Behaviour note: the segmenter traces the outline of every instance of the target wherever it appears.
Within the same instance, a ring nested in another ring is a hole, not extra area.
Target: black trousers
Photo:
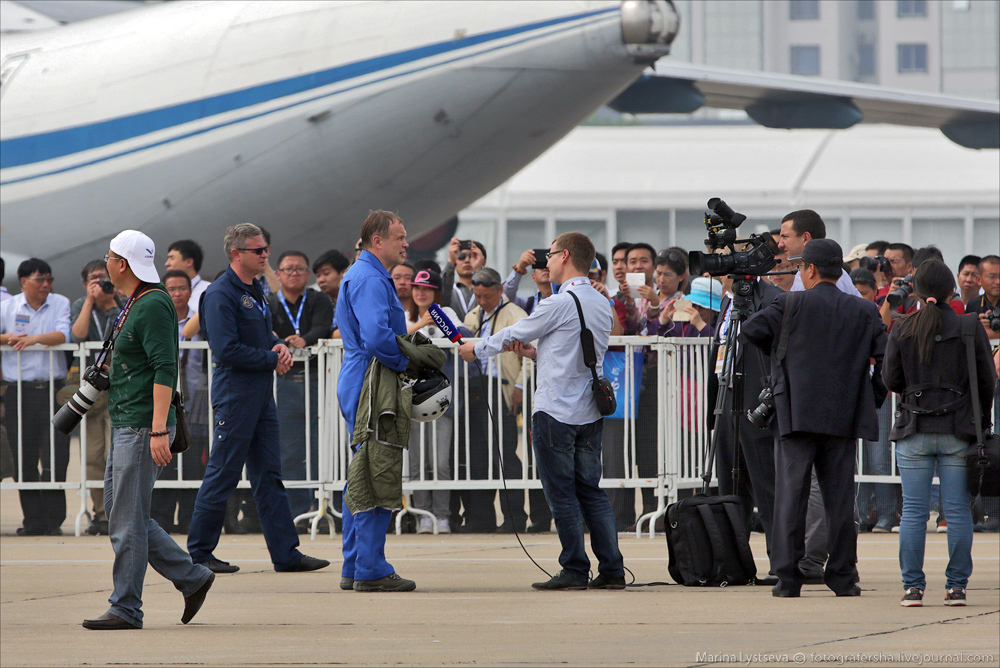
[[[775,452],[776,487],[771,559],[772,568],[780,581],[779,587],[784,591],[798,592],[803,580],[798,564],[805,552],[806,517],[812,468],[815,467],[826,511],[828,559],[824,575],[827,586],[836,593],[848,592],[854,586],[857,539],[854,521],[854,474],[856,451],[856,439],[803,433],[776,440]]]
[[[17,469],[18,455],[17,447],[19,431],[22,439],[21,463],[15,478],[18,482],[65,482],[69,460],[69,437],[54,429],[54,439],[50,444],[50,426],[49,386],[47,382],[23,382],[21,386],[22,414],[18,417],[18,388],[16,383],[7,383],[4,397],[5,413],[4,424],[7,430],[12,455]],[[34,490],[18,490],[23,514],[23,527],[27,533],[40,534],[60,528],[67,516],[66,490]],[[56,380],[51,391],[56,392],[65,384],[63,380]]]
[[[490,461],[492,458],[494,478],[501,469],[497,445],[497,428],[490,416],[487,395],[483,390],[482,381],[477,377],[472,377],[469,388],[469,434],[465,433],[464,416],[460,416],[459,479],[464,478],[468,469],[470,479],[479,480],[488,478]],[[452,493],[452,520],[456,527],[462,526],[463,530],[473,532],[491,532],[496,530],[495,489],[485,490],[457,490]],[[517,440],[516,415],[512,415],[493,379],[488,383],[493,395],[493,418],[502,425],[503,477],[510,479],[520,479],[522,475],[522,463],[516,454]],[[505,515],[505,523],[512,523],[515,529],[522,532],[527,524],[524,489],[505,490],[500,487],[501,510]],[[465,461],[465,438],[469,441],[469,462]],[[464,505],[464,514],[458,515],[458,503]],[[489,433],[493,430],[492,448],[489,443]]]

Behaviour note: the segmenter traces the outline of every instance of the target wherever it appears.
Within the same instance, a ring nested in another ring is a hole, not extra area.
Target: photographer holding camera
[[[860,596],[860,590],[854,582],[857,538],[854,521],[854,470],[857,438],[878,438],[875,392],[870,375],[871,358],[880,366],[887,336],[873,304],[840,291],[836,285],[842,276],[842,249],[835,241],[819,238],[804,245],[801,257],[800,279],[805,291],[779,294],[773,303],[748,318],[741,333],[751,343],[769,353],[778,432],[775,448],[776,483],[771,562],[780,583],[771,591],[775,597],[798,597],[804,579],[798,565],[805,552],[805,515],[814,463],[825,507],[830,553],[824,575],[825,584],[839,596]]]
[[[979,280],[983,293],[969,301],[966,307],[966,312],[977,314],[992,344],[996,346],[1000,337],[1000,256],[994,255],[987,255],[981,259],[979,266]]]
[[[81,273],[86,296],[73,302],[71,309],[71,342],[104,341],[120,311],[114,285],[110,282],[105,263],[101,260],[93,260],[85,265]],[[106,394],[102,392],[87,414],[87,480],[103,480],[110,441],[111,427]],[[94,510],[88,535],[108,535],[108,524],[104,504],[104,488],[93,488],[91,494]],[[57,403],[64,404],[79,388],[78,384],[64,386],[57,396]],[[87,357],[87,365],[93,364],[97,351]]]
[[[926,525],[929,515],[931,484],[936,468],[940,483],[942,503],[948,522],[948,559],[945,605],[966,606],[965,589],[972,571],[972,543],[973,533],[966,466],[966,448],[978,438],[973,416],[971,383],[977,382],[984,428],[988,428],[990,408],[996,382],[988,340],[981,328],[975,326],[974,351],[976,378],[971,378],[961,318],[947,303],[956,285],[953,275],[943,262],[933,259],[920,264],[914,278],[914,290],[923,302],[922,308],[900,320],[888,339],[883,377],[888,388],[902,396],[890,438],[897,443],[896,453],[902,485],[903,502],[899,556],[904,588],[902,607],[921,607],[926,581],[923,570]]]
[[[140,629],[143,625],[142,595],[147,563],[172,583],[185,598],[181,622],[187,624],[200,609],[215,577],[206,567],[194,564],[188,554],[149,516],[153,487],[162,467],[172,461],[171,444],[175,433],[176,415],[171,402],[178,375],[178,333],[174,306],[160,281],[154,265],[155,246],[149,236],[134,230],[123,231],[111,241],[105,265],[112,284],[130,296],[113,326],[113,354],[109,371],[108,404],[113,433],[105,477],[105,500],[115,558],[113,568],[114,591],[109,599],[111,606],[102,616],[82,622],[83,627],[92,630]],[[84,375],[85,382],[95,378],[90,369]]]

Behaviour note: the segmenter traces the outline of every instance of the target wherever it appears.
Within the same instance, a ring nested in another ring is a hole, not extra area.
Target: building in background
[[[846,248],[880,239],[905,242],[917,247],[935,243],[951,267],[966,253],[995,253],[1000,246],[1000,162],[995,151],[976,151],[957,146],[936,130],[872,124],[844,130],[773,130],[754,125],[676,125],[617,127],[581,127],[497,189],[459,213],[458,237],[478,239],[486,245],[490,265],[505,273],[524,249],[544,247],[561,232],[574,230],[589,234],[598,250],[610,256],[610,248],[619,240],[648,242],[659,250],[676,244],[689,250],[703,250],[705,203],[717,195],[749,218],[740,229],[742,235],[777,227],[782,215],[799,208],[815,208],[827,222],[829,235]],[[521,283],[526,293],[534,289],[529,280]]]
[[[885,87],[987,99],[999,98],[998,44],[1000,40],[1000,2],[989,0],[673,0],[683,22],[669,59],[728,68],[800,75],[877,84]]]

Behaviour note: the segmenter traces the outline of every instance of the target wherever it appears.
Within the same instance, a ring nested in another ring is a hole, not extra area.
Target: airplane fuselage
[[[314,255],[330,247],[351,248],[369,208],[398,210],[413,236],[434,227],[511,176],[631,83],[642,70],[624,43],[620,2],[332,2],[168,3],[48,31],[4,37],[0,179],[3,253],[7,261],[35,255],[74,275],[84,263],[105,253],[108,240],[124,227],[144,230],[163,248],[174,239],[195,238],[206,247],[209,269],[223,266],[222,237],[227,226],[244,220],[267,226],[279,249],[298,248]]]

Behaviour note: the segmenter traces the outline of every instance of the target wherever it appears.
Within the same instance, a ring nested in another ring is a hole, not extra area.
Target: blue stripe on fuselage
[[[203,99],[81,126],[0,141],[0,168],[4,169],[36,163],[112,144],[216,115],[237,110],[403,65],[449,52],[572,21],[617,11],[617,7],[603,9],[428,45],[331,68],[326,70],[259,85]]]

